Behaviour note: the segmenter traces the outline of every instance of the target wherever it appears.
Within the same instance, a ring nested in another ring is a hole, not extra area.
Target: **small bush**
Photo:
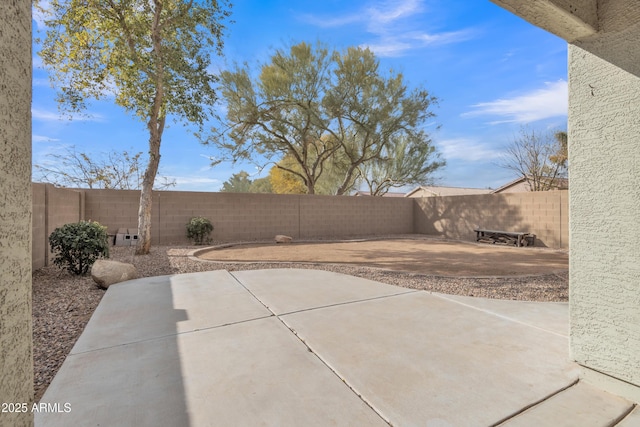
[[[207,219],[202,217],[193,217],[187,224],[187,237],[193,240],[196,245],[200,245],[209,244],[211,241],[210,234],[214,227],[211,222]]]
[[[72,273],[78,275],[85,275],[97,259],[101,257],[108,258],[109,254],[107,227],[102,226],[97,222],[85,221],[81,221],[77,223],[69,223],[55,229],[49,237],[49,241],[52,252],[55,252],[54,264],[61,268],[65,268]]]

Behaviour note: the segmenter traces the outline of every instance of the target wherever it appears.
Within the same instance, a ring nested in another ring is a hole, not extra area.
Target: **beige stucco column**
[[[569,41],[569,155],[570,289],[570,353],[572,358],[583,366],[583,378],[615,393],[640,402],[640,75],[640,3],[636,0],[583,0],[579,1],[541,0],[534,2],[520,2],[513,0],[492,0],[533,23]],[[535,9],[526,5],[537,4]]]
[[[27,404],[28,412],[16,412],[25,408],[2,407],[13,412],[0,412],[0,426],[33,426],[31,407],[33,399],[33,377],[31,299],[31,109],[31,2],[27,0],[1,0],[0,5],[0,235],[0,402]]]

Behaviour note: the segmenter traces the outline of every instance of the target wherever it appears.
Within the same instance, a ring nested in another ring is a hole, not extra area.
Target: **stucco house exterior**
[[[31,40],[31,0],[2,0],[0,4],[0,112],[0,274],[0,399],[2,403],[18,402],[31,403],[34,397],[33,379],[31,296],[32,277],[31,272],[31,95],[32,91]],[[13,427],[33,425],[33,414],[29,412],[5,411],[0,414],[0,424]]]
[[[569,191],[570,257],[570,355],[582,368],[582,379],[640,403],[640,257],[637,247],[640,236],[640,222],[637,215],[640,210],[640,134],[640,3],[636,0],[543,0],[533,1],[511,0],[490,0],[532,23],[568,41],[568,83],[569,89],[568,150],[571,161],[569,176],[572,185]]]

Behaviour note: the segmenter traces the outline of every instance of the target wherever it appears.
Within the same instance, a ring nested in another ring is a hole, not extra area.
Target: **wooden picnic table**
[[[481,229],[475,229],[476,235],[476,241],[482,241],[480,240],[488,241],[494,244],[497,243],[514,244],[518,247],[524,246],[535,245],[535,235],[527,232],[515,232]]]

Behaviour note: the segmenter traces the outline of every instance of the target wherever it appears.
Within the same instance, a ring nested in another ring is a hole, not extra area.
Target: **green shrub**
[[[202,217],[194,217],[186,224],[187,230],[187,237],[193,240],[196,245],[200,245],[209,244],[211,241],[210,234],[214,227],[211,222],[207,219]]]
[[[54,264],[61,268],[65,268],[72,273],[79,275],[85,275],[97,259],[101,257],[108,258],[109,254],[107,227],[102,226],[97,222],[85,221],[81,221],[77,223],[69,223],[55,229],[49,237],[49,241],[52,252],[55,252]]]

